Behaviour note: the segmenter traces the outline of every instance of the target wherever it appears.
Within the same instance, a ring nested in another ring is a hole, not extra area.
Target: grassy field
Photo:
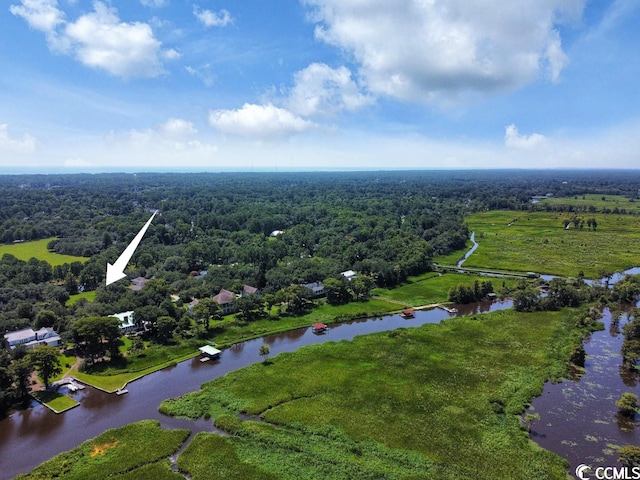
[[[566,479],[567,462],[530,441],[519,415],[531,399],[540,393],[546,379],[564,376],[570,350],[581,341],[582,334],[575,329],[572,311],[519,314],[511,310],[446,321],[440,324],[357,337],[351,342],[327,343],[303,348],[297,352],[279,355],[266,364],[259,363],[204,384],[201,391],[161,403],[161,412],[193,418],[213,416],[217,425],[236,436],[220,438],[201,433],[185,451],[178,464],[195,478],[227,478],[231,471],[235,478],[351,478]],[[200,468],[209,461],[207,455],[215,456],[220,475],[206,476]],[[237,417],[240,412],[260,417],[260,421],[242,420]]]
[[[78,302],[79,300],[83,298],[90,302],[94,300],[96,295],[96,291],[86,291],[77,294],[71,295],[69,299],[66,303],[66,306],[71,306]]]
[[[500,289],[504,280],[506,286],[511,286],[515,283],[515,279],[507,279],[493,278],[485,276],[454,273],[447,273],[440,276],[429,276],[423,279],[419,278],[398,287],[391,289],[376,288],[372,292],[373,295],[394,300],[405,304],[408,306],[417,306],[438,303],[446,303],[448,299],[448,293],[451,288],[459,285],[472,286],[475,280],[480,282],[487,281],[491,281],[495,290]]]
[[[46,239],[7,245],[0,245],[0,257],[5,254],[9,254],[21,260],[27,261],[32,258],[47,261],[50,265],[55,266],[77,261],[82,262],[86,262],[89,258],[68,255],[64,255],[51,252],[47,249],[47,245],[50,241],[55,240],[55,237]]]
[[[119,428],[109,430],[95,438],[87,441],[71,451],[63,453],[44,463],[28,474],[15,477],[21,480],[43,480],[57,478],[72,479],[105,479],[103,478],[170,480],[183,477],[171,472],[167,458],[183,444],[190,432],[186,430],[171,430],[161,429],[158,421],[145,420]]]
[[[78,402],[67,396],[59,393],[47,391],[39,391],[31,393],[37,400],[45,405],[55,412],[57,413],[61,413],[78,405]]]
[[[475,214],[467,218],[469,229],[475,231],[479,247],[465,262],[464,267],[500,269],[523,272],[533,271],[538,273],[568,276],[577,276],[581,270],[587,278],[599,278],[602,271],[612,272],[624,270],[639,265],[637,246],[640,239],[640,217],[628,215],[598,214],[579,215],[582,219],[596,218],[598,231],[589,231],[586,226],[581,230],[574,228],[572,223],[570,230],[565,230],[564,221],[573,219],[574,214],[564,213],[501,211],[492,211]]]
[[[547,204],[557,206],[570,206],[576,209],[589,211],[591,206],[597,213],[607,209],[612,211],[617,208],[620,210],[624,209],[628,212],[640,213],[640,201],[632,201],[628,198],[623,196],[590,194],[573,197],[552,197],[543,199],[538,205],[543,206]]]

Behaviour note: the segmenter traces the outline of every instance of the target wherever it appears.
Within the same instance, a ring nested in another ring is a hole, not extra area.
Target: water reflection
[[[414,319],[406,320],[397,315],[371,319],[362,319],[340,324],[331,325],[325,335],[314,335],[308,327],[241,343],[226,349],[219,360],[202,363],[196,358],[178,364],[135,381],[128,385],[129,394],[120,396],[112,395],[90,388],[74,393],[74,397],[81,405],[61,415],[56,415],[38,403],[25,410],[15,412],[9,417],[0,421],[0,479],[5,479],[30,470],[57,453],[68,450],[106,430],[147,418],[158,419],[165,428],[187,428],[195,432],[203,430],[214,430],[210,420],[194,422],[161,415],[157,409],[162,400],[182,395],[200,388],[201,384],[237,369],[262,360],[259,354],[259,347],[265,342],[270,343],[272,356],[285,352],[292,352],[304,346],[329,341],[351,340],[358,335],[386,331],[404,327],[414,327],[429,323],[437,323],[444,319],[467,312],[477,313],[510,308],[511,302],[482,302],[481,304],[461,307],[455,315],[439,309],[424,311],[416,311]]]
[[[639,422],[621,417],[615,403],[625,391],[640,394],[637,374],[622,366],[620,351],[623,337],[619,330],[620,316],[614,316],[605,308],[601,321],[605,324],[605,330],[593,333],[584,343],[587,356],[584,373],[578,381],[567,380],[557,384],[547,384],[542,395],[532,401],[532,410],[540,414],[540,420],[535,422],[531,431],[532,438],[543,447],[568,459],[572,466],[570,471],[582,463],[594,465],[616,465],[618,457],[616,447],[628,444],[637,444],[638,438],[635,429]]]

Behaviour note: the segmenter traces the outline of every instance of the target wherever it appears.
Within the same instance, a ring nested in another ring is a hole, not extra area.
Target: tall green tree
[[[40,345],[29,351],[27,358],[29,362],[30,362],[38,373],[46,388],[48,388],[50,379],[56,375],[62,373],[62,369],[58,358],[59,352],[57,348],[46,345]]]

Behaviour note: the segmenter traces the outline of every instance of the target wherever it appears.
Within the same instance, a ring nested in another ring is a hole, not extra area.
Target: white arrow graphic
[[[115,262],[113,265],[107,262],[106,279],[106,285],[109,285],[127,276],[124,272],[124,270],[134,253],[136,249],[158,211],[157,209],[151,217]]]

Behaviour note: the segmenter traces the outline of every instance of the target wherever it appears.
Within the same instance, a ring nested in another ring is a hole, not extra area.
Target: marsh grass
[[[161,403],[161,412],[193,418],[212,415],[217,425],[237,436],[217,441],[231,444],[239,461],[280,478],[397,478],[414,475],[420,478],[566,478],[566,461],[532,444],[519,417],[533,397],[541,393],[545,380],[564,376],[571,348],[581,341],[582,333],[576,330],[569,311],[528,314],[505,311],[470,318],[450,319],[440,324],[357,337],[351,342],[328,343],[306,347],[296,352],[278,355],[268,367],[258,363],[207,383],[201,391]],[[236,415],[241,412],[262,417],[262,422],[240,420]]]
[[[189,435],[189,430],[171,430],[161,429],[159,421],[146,420],[109,430],[95,438],[87,441],[70,451],[58,455],[38,467],[28,474],[18,476],[16,479],[25,480],[41,480],[59,478],[70,480],[77,480],[112,478],[116,475],[126,473],[168,457],[180,447]],[[168,476],[160,477],[152,477],[143,469],[144,476],[126,476],[114,478],[177,478]],[[164,470],[162,466],[148,467],[151,471]]]
[[[52,237],[47,239],[19,243],[8,245],[0,245],[0,257],[6,253],[12,255],[21,260],[27,261],[32,258],[36,258],[47,262],[52,266],[62,265],[66,263],[72,263],[76,261],[84,263],[89,258],[69,255],[59,254],[52,252],[47,249],[47,244],[56,238]]]
[[[640,240],[640,217],[628,215],[602,214],[578,214],[582,219],[595,218],[598,226],[596,231],[591,231],[585,226],[581,231],[572,225],[568,231],[563,222],[573,220],[575,213],[501,211],[492,211],[472,215],[466,219],[470,230],[474,230],[479,247],[465,262],[465,267],[499,269],[524,272],[532,271],[544,274],[577,276],[581,270],[587,278],[599,278],[603,271],[612,272],[625,270],[638,265],[637,245]]]

